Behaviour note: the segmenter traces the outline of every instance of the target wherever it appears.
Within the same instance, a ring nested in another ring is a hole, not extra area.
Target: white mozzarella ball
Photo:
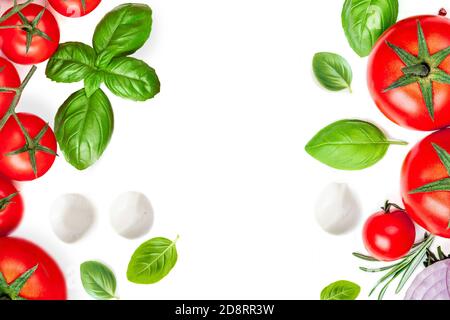
[[[110,217],[111,225],[118,234],[128,239],[134,239],[142,236],[148,233],[153,225],[154,215],[153,209],[149,200],[144,194],[136,192],[126,192],[117,197],[112,204],[110,211]]]
[[[95,218],[95,208],[87,198],[78,194],[66,194],[57,198],[52,205],[50,212],[50,221],[52,229],[56,236],[62,241],[66,243],[73,243],[81,239],[91,227],[93,225]]]
[[[347,184],[343,183],[330,183],[320,194],[315,207],[315,216],[316,220],[322,229],[329,233],[336,235],[346,233],[356,226],[360,213],[359,203]]]

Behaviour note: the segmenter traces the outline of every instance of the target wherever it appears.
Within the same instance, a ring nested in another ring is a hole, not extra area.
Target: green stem
[[[15,94],[14,98],[9,107],[8,110],[4,116],[0,121],[0,131],[6,123],[10,116],[14,114],[19,101],[25,88],[34,74],[37,68],[36,66],[32,66],[32,67],[24,79],[19,88],[18,88],[14,90],[16,94]]]
[[[17,1],[14,1],[14,7],[7,13],[4,16],[0,17],[0,23],[2,23],[7,20],[14,15],[26,7],[34,1],[35,0],[27,0],[27,1],[19,5],[17,5]]]
[[[402,71],[405,75],[409,75],[421,77],[426,77],[430,74],[431,68],[425,63],[421,63],[417,64],[409,66],[403,68]]]
[[[31,30],[31,27],[27,25],[11,25],[1,26],[0,24],[0,30],[5,29],[24,29]]]
[[[388,142],[392,145],[401,145],[403,146],[408,145],[408,142],[399,140],[389,140]]]

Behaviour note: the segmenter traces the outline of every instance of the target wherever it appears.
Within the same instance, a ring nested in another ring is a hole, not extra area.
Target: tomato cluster
[[[44,175],[52,166],[56,158],[57,144],[54,132],[45,121],[33,114],[16,112],[16,108],[26,85],[36,70],[34,65],[22,82],[15,67],[10,61],[18,64],[29,65],[37,64],[47,60],[57,51],[60,40],[60,31],[57,21],[51,11],[47,8],[28,0],[20,4],[16,3],[0,17],[0,49],[9,60],[0,57],[0,300],[7,299],[66,299],[66,285],[61,270],[51,257],[40,248],[28,241],[7,237],[17,228],[23,217],[24,207],[22,196],[11,181],[31,181]],[[99,4],[101,0],[50,0],[50,4],[59,13],[68,17],[81,17],[93,11]]]
[[[450,238],[450,127],[450,93],[450,20],[443,16],[417,16],[400,21],[385,32],[374,47],[369,59],[368,70],[368,85],[370,93],[381,112],[394,122],[406,128],[425,131],[438,130],[421,141],[408,153],[403,165],[401,175],[401,192],[405,210],[398,207],[393,211],[388,209],[374,215],[366,223],[364,230],[364,241],[367,249],[376,259],[388,261],[396,260],[406,255],[414,244],[415,231],[411,219],[433,235]]]

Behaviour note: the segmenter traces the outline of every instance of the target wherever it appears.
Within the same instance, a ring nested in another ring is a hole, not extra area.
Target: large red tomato
[[[363,229],[363,238],[365,246],[368,252],[375,258],[382,261],[392,261],[400,259],[408,253],[414,244],[415,238],[415,225],[405,211],[394,205],[387,203],[383,210],[372,215],[366,222]]]
[[[60,37],[60,33],[58,24],[53,14],[42,6],[35,4],[30,4],[21,10],[22,15],[16,14],[5,20],[0,26],[19,26],[14,28],[8,28],[0,30],[0,37],[2,40],[2,51],[11,61],[21,64],[34,64],[42,62],[50,58],[58,48]],[[39,15],[43,12],[42,16]]]
[[[403,127],[425,131],[437,129],[450,125],[450,20],[440,16],[417,16],[399,22],[386,31],[378,41],[371,54],[368,65],[368,84],[370,92],[377,106],[389,119]]]
[[[402,170],[401,179],[401,185],[403,201],[407,212],[415,222],[431,233],[443,237],[450,238],[450,129],[443,129],[430,135],[417,144],[410,152],[405,159]]]
[[[101,0],[49,0],[49,2],[54,9],[59,13],[65,16],[74,18],[84,16],[95,10],[98,5],[100,4]]]
[[[0,87],[13,88],[17,88],[21,85],[21,81],[17,71],[13,65],[7,60],[3,58],[0,58]],[[11,92],[0,92],[0,120],[8,110],[14,98],[15,93]]]
[[[4,299],[11,300],[20,300],[24,299],[31,300],[66,300],[67,296],[65,279],[57,263],[41,248],[28,241],[15,238],[8,237],[0,239],[0,300]]]
[[[0,177],[0,237],[6,236],[16,229],[22,219],[23,213],[23,201],[21,196],[16,189],[12,183]]]
[[[0,173],[13,180],[24,181],[33,180],[43,175],[50,169],[54,162],[56,155],[57,145],[55,136],[51,128],[41,119],[35,115],[24,113],[18,113],[17,116],[21,124],[20,126],[15,118],[11,116],[0,131]]]

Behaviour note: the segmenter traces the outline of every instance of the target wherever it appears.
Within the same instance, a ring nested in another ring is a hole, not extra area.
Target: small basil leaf
[[[81,264],[80,268],[80,272],[82,284],[87,293],[91,296],[96,299],[103,300],[107,300],[115,298],[116,286],[116,279],[114,274],[108,267],[101,263],[94,261],[88,261]]]
[[[152,12],[150,6],[143,4],[123,4],[110,11],[100,22],[97,26],[93,38],[93,45],[95,50],[99,55],[97,62],[97,66],[102,67],[106,66],[112,58],[119,56],[128,55],[135,52],[145,44],[150,35],[152,26]]]
[[[364,57],[369,55],[374,45],[383,32],[397,21],[399,7],[398,0],[346,0],[343,7],[341,18],[344,31],[350,45],[359,56]]]
[[[116,95],[128,99],[139,101],[144,101],[154,97],[160,90],[160,83],[158,78],[154,69],[150,67],[144,62],[140,60],[128,57],[114,58],[109,65],[103,70],[105,83],[108,88]]]
[[[326,52],[322,52],[314,55],[313,62],[313,71],[317,79],[322,86],[329,90],[334,91],[339,91],[347,88],[351,91],[352,74],[352,70],[350,65],[344,58],[337,54]]]
[[[89,97],[93,95],[97,89],[99,89],[103,81],[103,73],[101,72],[95,72],[97,73],[92,73],[87,76],[84,81],[84,86],[86,93],[87,97]]]
[[[139,284],[152,284],[157,282],[164,278],[172,269],[176,265],[177,259],[176,240],[172,241],[168,239],[159,237],[160,238],[154,238],[142,244],[134,253],[128,266],[127,275],[128,281]]]
[[[360,170],[372,166],[384,157],[390,145],[394,144],[399,145],[405,145],[406,142],[388,140],[381,130],[371,123],[359,120],[342,120],[331,124],[319,131],[306,145],[305,150],[313,157],[319,161],[331,167],[342,170]]]
[[[360,290],[360,286],[354,283],[349,281],[342,280],[333,283],[324,288],[321,293],[320,298],[322,300],[355,300],[359,296]]]
[[[107,97],[100,88],[92,96],[88,98],[84,89],[82,89],[69,97],[60,108],[57,113],[55,119],[55,133],[60,147],[67,161],[79,170],[84,170],[93,164],[100,158],[107,146],[112,136],[114,124],[113,110]]]
[[[95,72],[95,68],[96,54],[93,48],[82,43],[76,42],[68,42],[60,45],[56,52],[49,61],[47,65],[46,72],[47,77],[54,81],[69,83],[81,81],[91,73]]]

